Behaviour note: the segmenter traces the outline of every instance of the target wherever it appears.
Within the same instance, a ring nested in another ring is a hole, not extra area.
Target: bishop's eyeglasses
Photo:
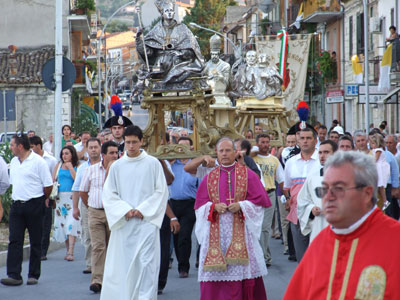
[[[358,189],[365,187],[365,185],[356,185],[358,186],[350,187],[339,186],[325,187],[319,187],[315,188],[315,193],[317,197],[321,198],[325,197],[328,193],[330,191],[333,196],[336,197],[343,197],[345,193],[347,190]]]

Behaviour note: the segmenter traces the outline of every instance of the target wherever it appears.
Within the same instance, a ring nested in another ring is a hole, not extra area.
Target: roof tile
[[[17,49],[14,55],[7,49],[0,49],[0,83],[13,84],[17,84],[40,83],[42,80],[41,74],[42,68],[49,58],[54,57],[55,52],[54,47],[49,46],[33,49]]]

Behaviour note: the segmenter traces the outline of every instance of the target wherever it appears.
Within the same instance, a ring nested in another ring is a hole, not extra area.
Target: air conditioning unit
[[[370,27],[369,29],[371,33],[381,33],[381,18],[377,17],[372,17],[371,19],[370,17],[370,21],[369,25]]]

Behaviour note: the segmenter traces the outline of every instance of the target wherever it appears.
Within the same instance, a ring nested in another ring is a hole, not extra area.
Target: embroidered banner
[[[289,112],[289,120],[295,122],[299,121],[296,110],[297,103],[304,100],[304,93],[307,75],[308,58],[311,34],[289,35],[289,50],[287,60],[286,77],[286,81],[289,81],[287,87],[283,93],[284,99],[283,104]],[[280,39],[275,36],[267,36],[263,37],[256,37],[256,43],[257,53],[260,61],[271,62],[269,67],[279,66],[280,56],[281,39]]]

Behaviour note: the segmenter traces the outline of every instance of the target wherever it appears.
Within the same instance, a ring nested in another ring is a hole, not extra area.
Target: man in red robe
[[[271,206],[270,201],[257,175],[240,163],[235,162],[236,151],[233,141],[228,138],[222,138],[217,144],[217,153],[219,165],[204,178],[198,189],[195,205],[196,215],[196,236],[201,245],[199,271],[199,278],[201,289],[201,300],[266,300],[266,294],[262,276],[268,273],[264,262],[262,249],[259,242],[264,211],[265,207]]]
[[[326,228],[314,239],[296,270],[285,294],[284,300],[299,299],[303,300],[328,299],[369,299],[373,300],[392,299],[400,299],[400,289],[398,285],[400,281],[400,240],[395,237],[400,237],[400,223],[384,215],[376,205],[377,193],[377,172],[374,158],[363,153],[338,151],[326,162],[322,187],[315,191],[322,196],[323,213],[330,225]]]

